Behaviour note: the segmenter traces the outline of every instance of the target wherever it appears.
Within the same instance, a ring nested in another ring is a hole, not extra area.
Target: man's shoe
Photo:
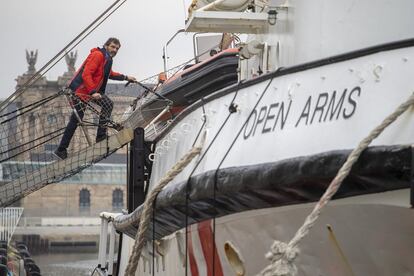
[[[107,139],[107,135],[103,135],[101,136],[97,136],[96,139],[96,143],[98,143],[106,139]]]
[[[67,155],[67,150],[65,149],[61,149],[63,150],[56,149],[53,153],[53,155],[57,157],[58,159],[62,160],[66,159],[68,154]]]

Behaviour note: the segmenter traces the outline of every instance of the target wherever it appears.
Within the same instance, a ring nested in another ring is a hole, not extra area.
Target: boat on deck
[[[201,62],[194,64],[188,64],[184,70],[180,71],[173,75],[164,82],[159,84],[153,92],[158,94],[151,93],[147,91],[137,104],[140,108],[142,114],[145,121],[150,121],[156,117],[160,111],[170,104],[169,111],[169,118],[173,117],[190,105],[198,100],[207,96],[221,89],[229,86],[237,82],[238,78],[237,70],[238,66],[238,49],[226,49]],[[163,101],[163,99],[168,99],[168,101]]]

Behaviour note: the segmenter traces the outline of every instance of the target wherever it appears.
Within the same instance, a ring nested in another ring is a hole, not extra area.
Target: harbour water
[[[34,255],[32,257],[36,263],[40,268],[42,275],[47,276],[71,276],[76,275],[83,276],[87,276],[91,275],[98,262],[97,259],[97,253],[79,253],[75,252],[65,253],[58,253],[54,252],[54,253]]]

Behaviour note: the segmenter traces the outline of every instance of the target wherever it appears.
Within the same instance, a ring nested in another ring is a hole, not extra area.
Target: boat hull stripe
[[[200,223],[198,223],[198,231],[202,248],[203,254],[206,262],[207,270],[207,276],[223,276],[223,273],[221,264],[214,238],[214,237],[211,225],[211,220],[207,220]]]

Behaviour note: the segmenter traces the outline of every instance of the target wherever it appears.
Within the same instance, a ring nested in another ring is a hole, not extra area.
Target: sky
[[[25,50],[38,50],[38,57],[36,65],[37,70],[41,68],[108,7],[116,0],[73,0],[69,1],[53,0],[14,0],[5,2],[0,10],[0,33],[1,37],[0,64],[0,99],[5,99],[15,91],[16,77],[26,72],[28,67]],[[113,70],[142,79],[155,74],[163,70],[162,47],[177,30],[184,28],[187,8],[191,0],[127,0],[118,10],[81,43],[74,49],[78,51],[77,68],[83,62],[92,47],[102,46],[108,37],[116,37],[120,39],[122,46],[114,60]],[[179,64],[193,57],[192,34],[179,34],[168,49],[170,65]],[[55,80],[68,69],[63,58],[58,64],[45,75],[50,80]]]

